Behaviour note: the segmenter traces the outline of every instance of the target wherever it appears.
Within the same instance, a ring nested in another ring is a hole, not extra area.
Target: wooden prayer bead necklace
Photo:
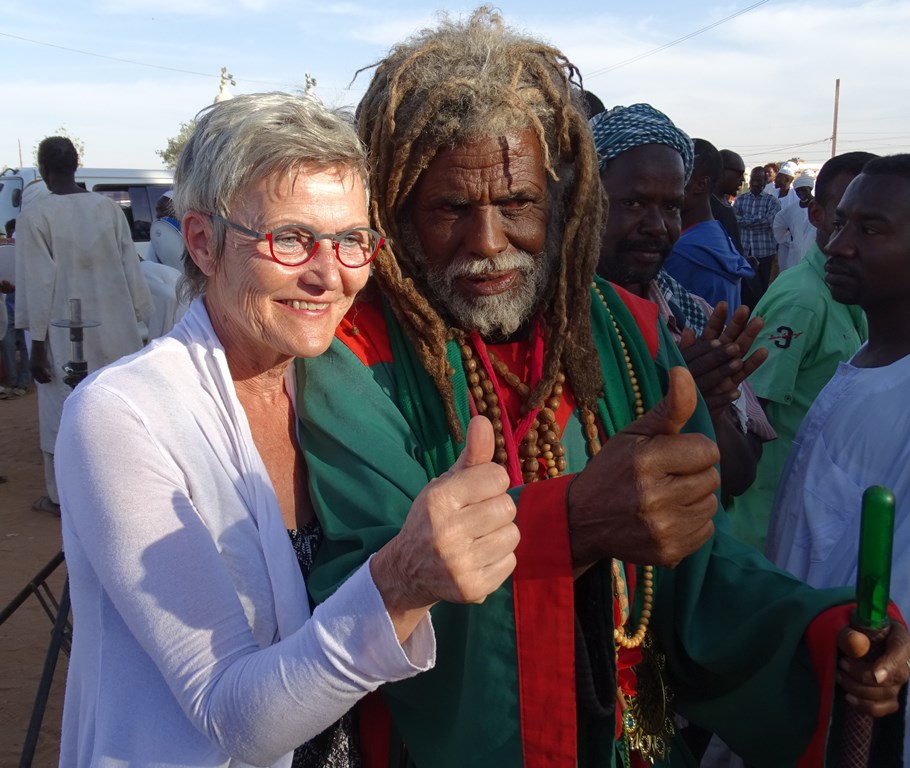
[[[560,439],[560,430],[556,417],[565,385],[565,375],[560,372],[550,394],[545,400],[530,428],[523,438],[519,450],[524,483],[532,483],[542,479],[540,473],[541,458],[545,465],[547,478],[560,476],[566,470],[565,448]],[[464,335],[451,332],[458,341],[470,391],[478,413],[487,416],[493,425],[495,440],[494,461],[505,466],[508,460],[504,435],[502,407],[489,374],[484,365],[479,365],[470,344]],[[625,580],[620,562],[612,560],[614,593],[620,604],[622,620],[619,627],[614,628],[614,640],[617,645],[630,650],[641,645],[647,631],[653,607],[654,581],[654,568],[650,565],[643,566],[643,603],[638,626],[632,636],[626,633],[624,626],[629,616],[629,601],[625,594]],[[591,284],[608,314],[620,343],[634,396],[634,411],[636,419],[645,413],[640,387],[628,349],[611,310],[599,287]],[[487,348],[487,353],[496,375],[519,394],[524,414],[530,410],[529,402],[530,388]],[[588,406],[581,406],[581,413],[584,432],[592,458],[601,448],[595,414]]]

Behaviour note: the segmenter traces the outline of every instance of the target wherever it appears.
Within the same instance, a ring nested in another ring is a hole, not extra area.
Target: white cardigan
[[[230,377],[224,353],[200,299],[168,336],[89,377],[67,400],[56,449],[64,541],[74,614],[74,642],[67,679],[60,766],[290,766],[292,749],[324,730],[360,698],[384,682],[409,677],[433,666],[436,643],[427,617],[402,649],[366,564],[310,617],[305,586],[271,485]]]

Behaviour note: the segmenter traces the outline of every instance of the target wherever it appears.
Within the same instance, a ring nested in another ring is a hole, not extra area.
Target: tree
[[[181,123],[178,133],[175,137],[168,139],[166,148],[162,150],[156,150],[156,154],[161,158],[165,167],[172,168],[176,167],[177,161],[184,145],[192,134],[195,127],[195,120],[184,123]]]
[[[79,159],[79,167],[83,166],[84,151],[84,141],[70,135],[64,126],[61,125],[55,132],[44,137],[33,147],[33,165],[37,167],[38,163],[38,148],[40,144],[45,138],[49,138],[53,136],[62,136],[70,139],[76,149]]]
[[[156,150],[156,154],[161,158],[166,168],[175,168],[184,145],[192,134],[196,122],[192,120],[186,123],[181,123],[177,136],[168,139],[166,148],[162,150]],[[232,98],[231,94],[227,89],[228,85],[237,86],[233,75],[227,71],[227,67],[222,67],[220,73],[220,83],[218,93],[214,99],[214,103]],[[312,96],[318,81],[308,73],[305,73],[305,86],[304,93]]]

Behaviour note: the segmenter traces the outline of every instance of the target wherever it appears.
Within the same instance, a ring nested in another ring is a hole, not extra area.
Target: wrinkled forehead
[[[451,197],[453,202],[479,202],[488,197],[506,196],[524,191],[543,193],[547,190],[548,182],[543,151],[534,130],[512,130],[502,134],[488,134],[470,139],[453,146],[440,147],[418,178],[412,197],[420,201],[432,196]]]
[[[360,168],[341,163],[293,163],[261,170],[240,186],[228,205],[228,210],[232,211],[255,190],[262,192],[262,200],[276,200],[295,193],[315,178],[335,184],[344,192],[355,190],[368,197],[368,186]]]

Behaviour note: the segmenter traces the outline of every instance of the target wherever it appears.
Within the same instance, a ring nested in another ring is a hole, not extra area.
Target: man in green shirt
[[[846,187],[874,155],[864,152],[852,152],[834,157],[824,164],[816,179],[815,198],[809,205],[809,216],[817,231],[816,242],[801,262],[778,276],[752,313],[764,320],[764,329],[753,347],[768,349],[768,360],[749,377],[750,384],[762,403],[778,438],[765,444],[752,487],[728,505],[734,535],[764,552],[770,514],[782,471],[793,441],[805,415],[815,398],[834,373],[839,362],[849,359],[867,338],[865,314],[859,307],[836,302],[824,281],[824,247],[832,235],[835,210]]]

